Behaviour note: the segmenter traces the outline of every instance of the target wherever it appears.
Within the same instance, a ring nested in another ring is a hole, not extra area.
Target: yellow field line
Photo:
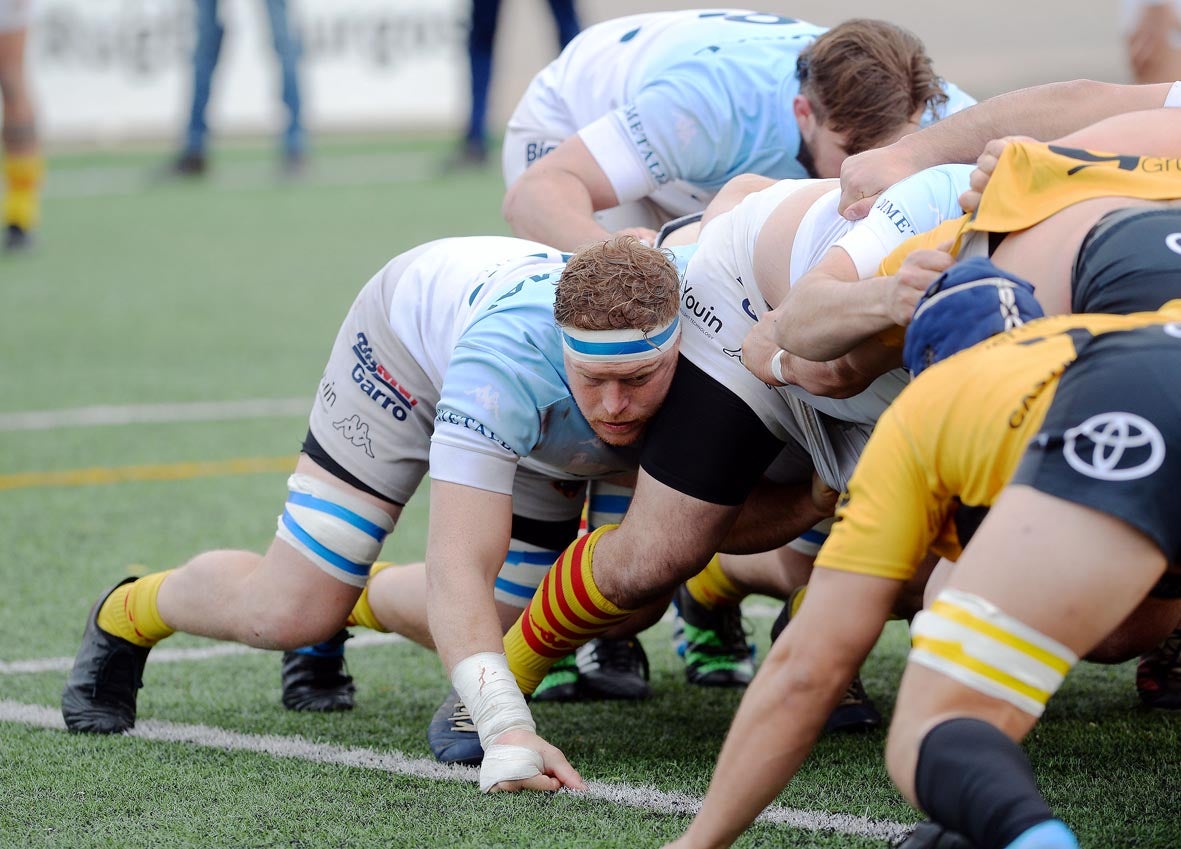
[[[54,471],[16,473],[0,475],[0,490],[61,486],[65,487],[99,485],[143,481],[172,481],[206,477],[281,472],[294,470],[297,454],[278,457],[241,458],[219,461],[204,461],[118,467],[99,467]]]

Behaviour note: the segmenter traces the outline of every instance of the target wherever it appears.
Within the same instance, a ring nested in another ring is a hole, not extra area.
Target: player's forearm
[[[502,208],[502,212],[514,235],[547,244],[565,251],[573,251],[588,243],[609,238],[611,234],[594,220],[594,209],[590,193],[575,175],[562,172],[554,172],[534,175],[527,172],[508,189]]]
[[[1031,87],[998,95],[950,116],[919,132],[904,137],[891,146],[902,157],[921,168],[950,162],[973,163],[989,140],[1010,135],[1026,135],[1042,140],[1050,140],[1116,114],[1162,106],[1168,91],[1169,85],[1133,86],[1111,84],[1081,79]]]
[[[728,847],[789,782],[812,749],[831,710],[836,704],[848,680],[839,669],[820,667],[798,653],[777,645],[764,663],[744,697],[725,741],[704,803],[680,845],[696,847]]]
[[[881,301],[881,287],[878,280],[844,281],[824,275],[810,276],[806,273],[797,283],[786,300],[778,309],[779,316],[776,325],[776,341],[783,349],[796,356],[818,362],[834,360],[846,354],[859,344],[892,326],[893,322]]]

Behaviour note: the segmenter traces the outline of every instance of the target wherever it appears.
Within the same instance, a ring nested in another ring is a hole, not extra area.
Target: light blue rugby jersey
[[[657,184],[680,179],[714,192],[735,175],[751,172],[780,179],[808,177],[797,159],[800,139],[791,104],[799,89],[795,74],[797,57],[827,28],[775,15],[732,14],[703,11],[701,25],[678,29],[676,40],[663,44],[642,69],[632,99],[615,111]],[[955,85],[944,83],[949,102],[936,114],[930,111],[922,117],[924,126],[977,102]]]
[[[432,439],[431,477],[511,495],[516,463],[558,479],[598,478],[637,468],[638,450],[614,448],[599,440],[579,410],[567,383],[560,332],[553,318],[553,300],[561,266],[550,272],[503,285],[486,295],[458,339],[443,380]],[[681,276],[696,246],[672,249]]]

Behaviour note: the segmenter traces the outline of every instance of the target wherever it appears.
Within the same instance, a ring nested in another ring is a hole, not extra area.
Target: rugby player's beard
[[[817,180],[820,176],[817,171],[813,155],[805,139],[801,135],[797,156],[797,160],[804,169],[809,177]]]

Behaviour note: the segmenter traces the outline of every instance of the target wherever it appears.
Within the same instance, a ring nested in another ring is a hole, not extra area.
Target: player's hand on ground
[[[906,156],[903,150],[894,145],[868,150],[849,157],[842,164],[840,177],[841,193],[838,209],[841,215],[849,220],[860,220],[868,215],[879,194],[891,185],[917,172],[921,167]]]
[[[498,737],[492,748],[503,745],[522,748],[538,755],[542,765],[540,771],[527,778],[498,781],[487,792],[516,792],[522,790],[545,791],[556,791],[564,787],[573,790],[586,790],[586,785],[580,775],[570,764],[562,752],[535,733],[521,729],[508,731]],[[487,773],[483,772],[489,765],[486,754],[485,764],[481,767],[483,779]]]
[[[960,205],[967,213],[973,213],[978,209],[982,195],[995,170],[999,159],[1008,145],[1014,142],[1036,142],[1033,138],[1025,136],[1010,136],[990,141],[978,158],[976,166],[970,176],[970,188],[960,196]]]
[[[629,235],[634,237],[647,246],[655,246],[658,235],[657,231],[650,228],[640,227],[631,227],[619,230],[614,233],[615,236]]]
[[[760,380],[772,386],[785,385],[774,374],[771,369],[771,360],[782,350],[776,338],[776,324],[770,313],[765,313],[747,334],[743,341],[740,358],[743,365]]]
[[[956,261],[947,251],[951,248],[950,242],[936,248],[915,251],[908,255],[887,290],[888,303],[887,307],[891,320],[899,326],[908,326],[911,320],[918,301],[938,276]]]

